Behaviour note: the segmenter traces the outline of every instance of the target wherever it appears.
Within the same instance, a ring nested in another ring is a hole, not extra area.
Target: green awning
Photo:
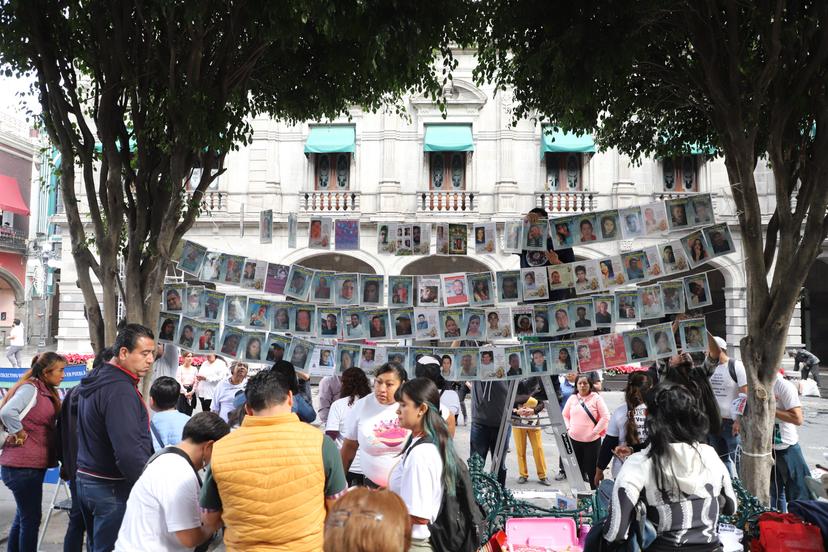
[[[424,152],[443,152],[474,151],[474,145],[472,135],[472,129],[471,125],[447,124],[425,125]]]
[[[593,153],[596,151],[594,141],[592,136],[588,134],[584,134],[578,135],[564,131],[550,131],[549,127],[543,127],[542,131],[541,158],[547,153]]]
[[[304,152],[307,154],[312,153],[355,153],[355,127],[351,125],[321,125],[311,127],[309,136],[305,144]]]
[[[716,148],[711,147],[701,148],[697,143],[693,143],[689,145],[691,155],[715,155],[717,151]]]

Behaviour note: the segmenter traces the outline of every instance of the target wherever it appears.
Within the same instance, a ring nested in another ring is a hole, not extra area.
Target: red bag
[[[751,552],[825,552],[822,536],[819,527],[805,522],[800,518],[792,514],[785,514],[773,512],[768,512],[761,515],[758,522],[759,530],[759,538],[752,541],[750,548]]]

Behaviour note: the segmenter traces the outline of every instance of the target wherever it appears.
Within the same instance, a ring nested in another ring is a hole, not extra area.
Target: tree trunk
[[[750,335],[742,339],[741,346],[743,361],[745,365],[748,382],[748,398],[746,411],[741,427],[742,449],[740,475],[747,490],[765,504],[770,504],[770,476],[773,465],[773,459],[771,455],[773,426],[775,415],[775,401],[772,389],[774,380],[766,381],[759,377],[770,357],[780,356],[775,352],[784,349],[784,334],[781,340],[763,336],[758,342]]]

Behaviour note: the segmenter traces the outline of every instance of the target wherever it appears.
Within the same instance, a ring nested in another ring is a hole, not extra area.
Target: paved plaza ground
[[[824,399],[805,397],[803,403],[805,418],[804,424],[800,429],[800,438],[805,457],[811,467],[818,463],[825,465],[828,463],[823,454],[828,453],[828,400]],[[568,490],[564,482],[554,482],[553,487],[545,487],[538,484],[530,449],[528,456],[530,480],[527,484],[518,485],[517,461],[514,452],[510,452],[507,458],[508,481],[507,486],[514,491],[521,493],[529,491],[551,498],[554,494]],[[58,512],[52,518],[41,551],[62,551],[62,541],[66,526],[66,514]],[[5,541],[15,510],[14,500],[10,492],[0,483],[0,542]],[[543,438],[547,464],[550,468],[550,477],[555,474],[552,468],[557,466],[558,458],[553,435],[545,430]],[[459,454],[465,458],[469,456],[469,425],[463,425],[462,419],[456,433],[455,444]],[[616,391],[610,391],[603,394],[611,410],[622,403],[623,393]],[[44,517],[54,490],[54,486],[47,484],[44,488]],[[222,546],[215,550],[224,550]]]

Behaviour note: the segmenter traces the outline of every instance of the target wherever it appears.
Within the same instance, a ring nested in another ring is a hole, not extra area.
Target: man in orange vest
[[[331,504],[348,487],[336,443],[318,429],[300,421],[291,411],[293,400],[289,378],[281,371],[265,370],[249,379],[246,388],[246,415],[240,428],[214,444],[211,465],[206,475],[201,497],[201,507],[211,512],[219,512],[226,527],[225,542],[228,551],[322,551],[325,516]]]

